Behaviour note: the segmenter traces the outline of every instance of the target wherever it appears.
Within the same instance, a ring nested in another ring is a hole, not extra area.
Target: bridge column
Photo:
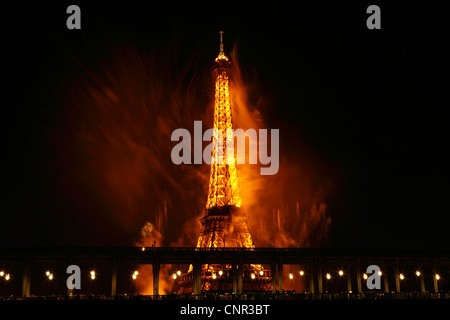
[[[357,278],[357,291],[358,293],[362,293],[362,286],[361,279],[362,275],[361,270],[361,261],[360,257],[357,257],[356,268]]]
[[[317,265],[317,269],[318,285],[318,289],[319,293],[323,293],[323,286],[322,269],[322,257],[319,257],[318,263]]]
[[[283,264],[280,257],[280,260],[278,264],[278,275],[279,289],[279,293],[282,293],[283,291]]]
[[[159,259],[155,259],[157,260],[152,264],[153,270],[153,295],[158,295],[159,293],[159,276],[160,266]]]
[[[311,293],[315,293],[314,281],[314,277],[312,273],[310,276],[310,291]]]
[[[234,261],[233,260],[232,267],[232,277],[233,293],[236,294],[237,294],[238,288],[237,290],[238,283],[237,285],[238,279],[238,264]]]
[[[197,295],[201,294],[201,277],[202,265],[200,261],[201,260],[196,260],[193,264],[193,292],[196,296]]]
[[[348,293],[352,292],[351,274],[351,273],[350,269],[349,272],[347,274],[347,289]]]
[[[400,279],[399,266],[398,268],[399,260],[397,256],[395,259],[394,270],[395,276],[396,292],[399,293],[401,289],[400,288]]]
[[[271,265],[272,287],[272,294],[275,294],[276,292],[276,283],[275,279],[276,271],[276,264],[272,263]]]
[[[386,265],[382,271],[383,272],[382,276],[384,277],[384,290],[387,294],[389,291],[389,287],[388,278],[387,267]]]
[[[425,293],[425,288],[424,277],[422,273],[420,276],[421,292],[424,293]]]
[[[116,295],[117,283],[117,259],[115,256],[112,262],[112,271],[111,288],[111,296],[115,296]]]
[[[438,279],[436,278],[437,270],[438,272],[437,265],[437,259],[435,258],[433,258],[433,280],[434,292],[437,293],[439,292],[438,285]]]
[[[26,258],[25,257],[24,265],[24,269],[22,281],[22,297],[28,297],[30,296],[31,280],[30,263],[28,259]]]
[[[243,268],[242,259],[240,259],[238,265],[237,264],[238,280],[238,293],[241,294],[243,293]]]

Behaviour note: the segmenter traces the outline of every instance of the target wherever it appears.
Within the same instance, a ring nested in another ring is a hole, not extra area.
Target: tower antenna
[[[220,50],[219,54],[222,55],[224,55],[223,42],[223,35],[224,31],[219,31],[220,35]]]

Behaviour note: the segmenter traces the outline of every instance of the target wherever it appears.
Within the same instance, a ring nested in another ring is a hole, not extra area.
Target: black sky
[[[301,139],[327,167],[320,178],[332,182],[336,175],[340,179],[325,200],[332,218],[328,246],[339,247],[362,246],[440,248],[450,248],[449,226],[450,160],[449,151],[449,99],[450,47],[445,14],[438,5],[426,3],[420,6],[353,1],[311,4],[293,3],[241,5],[231,3],[222,7],[175,5],[139,1],[77,2],[82,11],[82,29],[69,31],[66,27],[66,9],[70,2],[56,2],[10,7],[2,18],[2,175],[3,184],[0,229],[0,245],[109,244],[98,240],[93,227],[84,229],[85,224],[95,220],[100,234],[102,223],[93,219],[77,220],[75,206],[60,198],[58,186],[48,177],[52,175],[51,143],[48,138],[64,92],[58,90],[79,71],[79,61],[95,70],[98,61],[109,59],[116,51],[131,44],[144,52],[157,48],[171,53],[176,47],[179,60],[197,58],[199,68],[206,68],[217,53],[218,30],[225,29],[225,48],[238,44],[242,70],[250,76],[257,75],[259,86],[272,97],[271,108],[261,110],[268,128],[280,128],[281,137],[291,137],[292,145],[281,147],[283,152],[295,156],[298,152],[295,139]],[[382,12],[382,30],[367,30],[365,10],[369,4],[379,4]],[[132,242],[123,235],[118,243],[126,245]],[[105,231],[107,236],[114,236],[114,231]],[[72,237],[65,237],[66,229]]]

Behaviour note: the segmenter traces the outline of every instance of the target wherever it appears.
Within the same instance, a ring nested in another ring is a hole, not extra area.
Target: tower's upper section
[[[211,171],[208,198],[206,207],[208,211],[213,208],[221,208],[227,206],[231,206],[240,207],[241,203],[239,192],[236,162],[234,150],[234,141],[232,129],[232,114],[230,94],[230,82],[229,75],[231,67],[231,63],[224,53],[223,46],[222,32],[220,32],[221,40],[219,56],[215,60],[215,93],[214,116],[214,129],[218,129],[213,137],[216,144],[212,152]],[[219,139],[219,132],[220,132],[222,139]]]

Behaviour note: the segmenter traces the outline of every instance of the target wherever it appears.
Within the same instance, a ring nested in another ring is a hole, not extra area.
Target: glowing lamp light
[[[53,274],[49,274],[51,275],[48,275],[49,280],[52,280],[53,278]]]
[[[8,281],[10,278],[10,274],[6,274],[5,276],[5,280]]]
[[[421,274],[420,271],[416,271],[416,275],[418,278]]]
[[[215,280],[217,276],[214,272],[212,275],[213,280],[214,278]]]
[[[262,270],[261,269],[259,273],[261,277],[262,276],[264,275],[264,271]]]
[[[363,277],[366,281],[368,278],[367,274],[365,273],[364,272]]]
[[[299,272],[300,276],[303,276],[304,275],[304,271],[302,270]]]
[[[133,274],[132,277],[133,280],[136,280],[137,276],[136,274]]]
[[[293,273],[289,273],[289,279],[293,279],[294,277]]]
[[[47,277],[49,277],[51,273],[50,271],[46,271],[46,273],[45,273]]]
[[[172,277],[174,280],[178,278],[177,277],[176,273],[173,273]]]
[[[404,280],[404,278],[405,278],[403,274],[400,274],[399,276],[400,280]]]
[[[221,270],[219,270],[218,273],[219,276],[222,276],[223,275],[223,271]]]
[[[3,277],[5,273],[3,272],[5,271],[0,271],[0,277]]]
[[[435,276],[436,280],[440,280],[440,278],[439,274],[436,274]]]
[[[327,272],[326,277],[328,280],[332,278],[331,277],[330,273],[328,273]]]
[[[380,271],[382,270],[378,271],[378,275],[381,276],[382,276],[382,271]]]
[[[94,270],[93,269],[90,273],[92,281],[93,280],[96,278],[96,274]]]
[[[343,274],[344,274],[342,270],[339,270],[338,274],[339,272],[339,276],[343,276]]]
[[[145,251],[145,247],[142,247],[141,250],[142,251],[144,252]]]
[[[255,277],[256,277],[254,273],[251,273],[251,279],[255,279]]]

